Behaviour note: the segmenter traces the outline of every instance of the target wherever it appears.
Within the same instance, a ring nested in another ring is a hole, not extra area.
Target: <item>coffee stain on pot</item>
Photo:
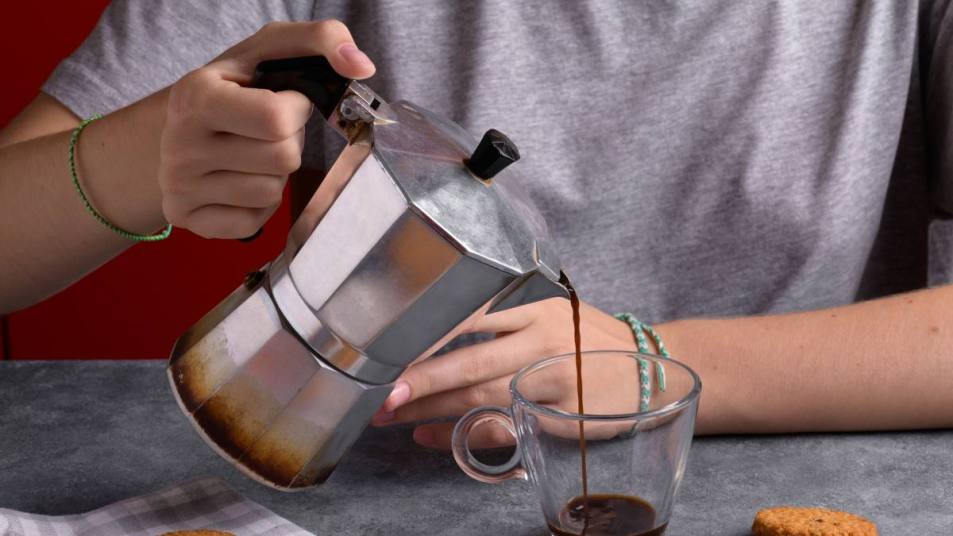
[[[175,395],[192,424],[211,447],[249,476],[263,483],[282,490],[302,489],[324,482],[334,470],[338,460],[359,435],[364,426],[389,393],[392,385],[372,385],[359,383],[335,370],[321,365],[318,358],[286,328],[264,288],[247,289],[242,287],[228,298],[230,309],[201,319],[204,331],[189,334],[178,341],[169,365],[168,374]]]
[[[232,360],[216,359],[211,358],[219,354],[225,347],[225,337],[220,331],[213,331],[206,335],[184,354],[170,362],[169,373],[184,409],[190,413],[195,411],[237,372],[237,368]]]

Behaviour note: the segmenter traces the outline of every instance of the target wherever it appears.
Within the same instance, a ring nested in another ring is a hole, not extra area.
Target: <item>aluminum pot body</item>
[[[433,353],[483,314],[567,293],[559,281],[559,263],[550,244],[543,219],[519,191],[513,177],[491,178],[519,155],[506,136],[491,130],[479,142],[455,123],[408,102],[387,103],[365,85],[339,80],[323,59],[305,58],[306,63],[281,63],[264,70],[261,87],[299,90],[310,96],[331,126],[348,139],[347,145],[292,228],[285,249],[273,262],[255,274],[176,341],[168,368],[170,383],[182,409],[209,446],[256,480],[280,489],[298,489],[323,482],[389,394],[393,382],[410,364]]]

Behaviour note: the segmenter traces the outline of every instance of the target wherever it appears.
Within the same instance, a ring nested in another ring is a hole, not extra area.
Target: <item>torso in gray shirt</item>
[[[338,18],[349,25],[358,44],[376,61],[378,72],[369,84],[388,99],[407,99],[454,119],[476,134],[495,127],[514,138],[525,158],[519,163],[522,185],[542,210],[564,263],[585,299],[609,312],[627,310],[653,321],[700,315],[734,315],[818,308],[925,286],[951,279],[953,225],[936,219],[953,212],[951,116],[953,94],[953,11],[947,2],[736,2],[731,0],[696,2],[567,2],[490,0],[466,3],[429,1],[209,2],[203,0],[115,1],[87,42],[56,71],[43,89],[82,116],[108,112],[166,86],[272,20]],[[325,170],[340,149],[336,138],[312,127],[306,166]]]

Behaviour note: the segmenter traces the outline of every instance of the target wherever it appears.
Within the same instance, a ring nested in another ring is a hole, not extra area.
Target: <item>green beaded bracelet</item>
[[[81,187],[76,169],[75,160],[79,136],[86,126],[102,117],[97,114],[82,121],[72,132],[69,145],[68,154],[69,169],[73,184],[82,201],[87,212],[91,215],[100,223],[115,233],[127,239],[143,242],[148,242],[164,240],[170,236],[172,229],[172,225],[168,223],[161,232],[148,235],[138,234],[127,231],[111,223],[94,208]]]
[[[648,324],[642,322],[630,313],[617,313],[614,317],[628,324],[635,338],[639,354],[650,354],[646,334],[653,339],[658,350],[658,355],[665,357],[670,357],[658,332]],[[640,411],[646,411],[650,408],[651,394],[651,380],[649,372],[649,361],[643,358],[638,358],[640,387]],[[666,386],[664,366],[656,360],[655,367],[657,388],[661,392],[665,392]]]

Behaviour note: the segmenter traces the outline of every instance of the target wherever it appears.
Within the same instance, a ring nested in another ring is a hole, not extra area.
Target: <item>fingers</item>
[[[187,228],[197,234],[206,238],[244,238],[252,235],[260,229],[277,208],[277,206],[260,209],[235,207],[220,205],[206,205],[192,212],[179,221],[173,222],[176,226]]]
[[[293,137],[296,133],[304,128],[311,115],[313,105],[306,96],[296,91],[288,91],[274,92],[266,89],[246,88],[233,82],[221,80],[211,84],[197,111],[205,127],[214,131],[230,133],[261,140],[280,141]]]
[[[394,390],[383,405],[383,411],[393,411],[399,406],[439,393],[456,390],[468,386],[479,384],[498,377],[511,375],[522,367],[525,360],[519,357],[526,347],[525,335],[517,333],[452,351],[446,354],[428,359],[411,366],[403,373]],[[527,354],[523,356],[530,359],[534,356]]]
[[[166,154],[163,164],[168,168],[177,172],[166,178],[170,183],[163,186],[172,192],[182,191],[176,181],[185,182],[195,180],[195,176],[217,171],[233,171],[252,174],[284,176],[292,173],[300,167],[304,136],[302,131],[295,135],[282,141],[265,141],[229,134],[218,134],[192,135],[185,139],[169,140],[162,149]]]
[[[509,388],[510,376],[496,378],[490,381],[454,390],[442,392],[414,401],[393,410],[386,410],[376,415],[372,421],[375,426],[426,420],[430,419],[462,415],[474,407],[489,405],[504,406],[509,405],[511,398]]]
[[[280,204],[287,176],[300,166],[304,130],[300,130],[290,138],[280,141],[263,141],[231,134],[195,134],[163,138],[163,157],[159,171],[159,182],[163,195],[163,212],[168,222],[208,238],[240,238],[254,234]],[[226,218],[222,221],[211,221],[216,217]]]
[[[516,441],[510,433],[500,426],[495,424],[488,424],[471,429],[468,443],[471,450],[505,447],[515,445]],[[446,450],[450,449],[454,423],[440,423],[436,424],[421,425],[414,430],[413,437],[415,442],[424,447]]]
[[[275,22],[267,24],[251,37],[227,51],[214,62],[210,64],[238,76],[238,81],[247,83],[247,73],[251,73],[255,65],[263,60],[292,57],[318,55],[325,56],[336,71],[343,76],[354,79],[362,79],[373,75],[375,71],[374,63],[356,46],[348,28],[339,21],[330,19],[310,22]]]
[[[535,317],[533,305],[528,305],[505,310],[480,317],[465,330],[470,333],[476,333],[480,332],[489,333],[512,332],[520,330],[531,324]]]
[[[303,137],[296,136],[280,141],[264,141],[228,134],[219,134],[203,148],[201,158],[207,158],[216,165],[205,171],[231,170],[245,173],[271,175],[287,175],[294,172],[300,167],[302,159]]]
[[[489,405],[508,406],[513,398],[510,391],[511,375],[497,377],[485,382],[435,394],[414,400],[393,408],[383,407],[372,420],[372,425],[381,426],[439,418],[460,416],[475,407]],[[553,406],[567,406],[563,409],[573,410],[575,407],[566,403],[575,403],[575,373],[574,366],[570,364],[562,367],[556,366],[535,375],[532,379],[522,382],[519,388],[521,393],[530,400],[536,403]]]
[[[169,205],[166,209],[171,218],[180,219],[197,208],[207,205],[222,205],[249,208],[267,208],[281,203],[287,176],[251,174],[231,171],[216,171],[208,174],[196,180],[181,184],[181,195],[169,197]]]

